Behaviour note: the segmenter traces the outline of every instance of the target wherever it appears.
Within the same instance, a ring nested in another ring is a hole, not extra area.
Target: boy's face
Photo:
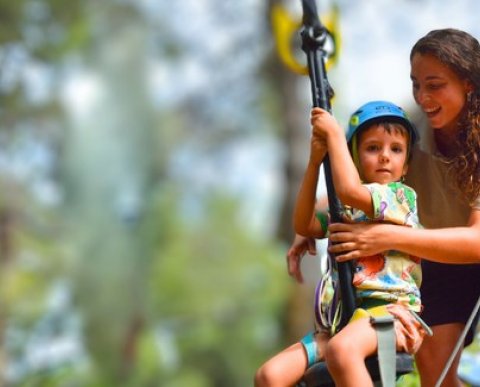
[[[407,165],[406,165],[408,145],[408,136],[398,130],[391,130],[390,133],[381,125],[374,124],[361,132],[359,137],[358,146],[358,154],[360,165],[360,173],[362,180],[368,183],[375,183],[385,184],[391,182],[400,180],[403,175],[407,172]]]

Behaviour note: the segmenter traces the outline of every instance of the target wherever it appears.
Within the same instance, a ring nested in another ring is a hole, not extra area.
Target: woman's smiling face
[[[449,67],[445,65],[432,55],[415,53],[411,61],[411,75],[413,94],[416,102],[427,116],[430,126],[434,129],[439,129],[452,135],[458,131],[458,123],[465,105],[467,93],[470,89],[468,82],[459,78]]]

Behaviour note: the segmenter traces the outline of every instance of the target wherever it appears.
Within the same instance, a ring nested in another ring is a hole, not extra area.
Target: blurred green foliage
[[[286,295],[283,251],[267,241],[253,238],[241,223],[235,221],[235,201],[226,199],[219,195],[213,195],[207,207],[210,215],[207,222],[186,222],[163,225],[169,230],[166,243],[159,248],[150,280],[153,299],[161,327],[164,332],[177,340],[179,357],[173,367],[162,369],[167,385],[179,385],[177,379],[205,372],[204,376],[196,381],[190,381],[188,385],[196,386],[211,385],[248,385],[252,383],[254,370],[276,348],[281,330],[278,317]]]
[[[236,144],[249,135],[253,143],[265,133],[289,144],[291,137],[280,139],[283,105],[262,72],[271,49],[270,35],[257,34],[266,51],[240,53],[254,43],[242,34],[236,42],[218,40],[228,51],[220,63],[208,57],[208,87],[188,95],[179,75],[170,100],[158,102],[151,94],[171,92],[165,67],[177,67],[196,82],[205,76],[188,57],[206,52],[194,35],[165,22],[177,15],[160,14],[161,4],[153,12],[140,7],[148,2],[109,0],[0,0],[0,265],[0,385],[17,386],[167,387],[250,386],[257,366],[286,345],[287,303],[295,289],[285,270],[285,245],[274,237],[274,227],[259,230],[250,224],[240,195],[223,188],[232,168],[223,162]],[[215,184],[195,187],[198,158],[218,158]],[[211,22],[221,20],[230,25],[239,15],[229,2],[217,1]],[[234,73],[225,64],[257,61],[251,73]],[[65,100],[72,72],[81,75],[70,92],[77,98],[72,109]],[[403,377],[397,386],[418,386],[416,374]],[[186,149],[199,152],[180,167],[176,163]],[[91,80],[103,92],[87,94]],[[87,119],[80,113],[89,103],[91,111]],[[150,78],[145,74],[156,64],[158,72]],[[170,9],[179,10],[182,2],[171,2]],[[278,214],[269,214],[268,222],[276,222]],[[158,78],[157,90],[148,88]],[[205,46],[214,53],[218,47]]]
[[[290,287],[284,262],[285,246],[266,233],[258,234],[239,217],[240,199],[234,194],[215,188],[195,200],[202,211],[193,217],[185,209],[185,194],[189,189],[182,180],[168,177],[169,165],[196,117],[176,118],[183,106],[154,109],[142,91],[135,90],[125,72],[142,73],[142,68],[121,67],[125,56],[114,48],[126,30],[150,25],[151,19],[132,2],[58,1],[25,0],[0,2],[0,57],[13,68],[4,67],[0,84],[0,150],[8,166],[0,171],[0,230],[1,272],[0,376],[2,385],[29,386],[250,386],[256,368],[283,345],[282,335],[284,306]],[[64,94],[69,72],[81,66],[113,83],[110,104],[121,103],[123,110],[112,110],[112,106],[101,106],[99,117],[79,122],[65,109]],[[138,211],[114,213],[117,186],[139,188],[141,207]],[[24,74],[40,68],[40,78],[47,81],[49,92],[40,99],[31,98],[33,87]],[[156,40],[174,60],[186,48],[162,37],[163,25],[158,35],[142,38]],[[159,50],[153,45],[148,53],[154,60]],[[56,199],[44,201],[44,193],[53,192]],[[124,66],[138,66],[134,60]],[[224,127],[210,127],[221,133]],[[226,136],[221,143],[229,146]]]

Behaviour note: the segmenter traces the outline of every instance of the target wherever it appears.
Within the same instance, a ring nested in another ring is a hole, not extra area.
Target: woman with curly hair
[[[416,229],[383,224],[332,224],[329,229],[331,241],[336,243],[329,248],[336,254],[339,262],[376,254],[382,251],[393,249],[423,258],[423,278],[421,293],[424,306],[422,317],[433,329],[434,335],[425,339],[416,357],[416,361],[420,374],[422,387],[434,386],[456,344],[480,294],[480,46],[478,41],[468,33],[454,29],[432,30],[413,46],[410,54],[411,72],[414,99],[424,114],[426,121],[424,125],[419,125],[421,139],[412,152],[411,167],[406,177],[406,183],[417,191],[420,220],[425,229]],[[457,373],[461,351],[459,350],[441,386],[461,386]],[[464,341],[465,346],[472,342],[475,323]],[[289,264],[300,250],[290,250]]]

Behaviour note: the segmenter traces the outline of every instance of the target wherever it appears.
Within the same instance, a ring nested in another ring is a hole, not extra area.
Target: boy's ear
[[[403,177],[407,174],[408,170],[408,165],[406,162],[404,166],[403,165],[403,170],[402,177]]]

